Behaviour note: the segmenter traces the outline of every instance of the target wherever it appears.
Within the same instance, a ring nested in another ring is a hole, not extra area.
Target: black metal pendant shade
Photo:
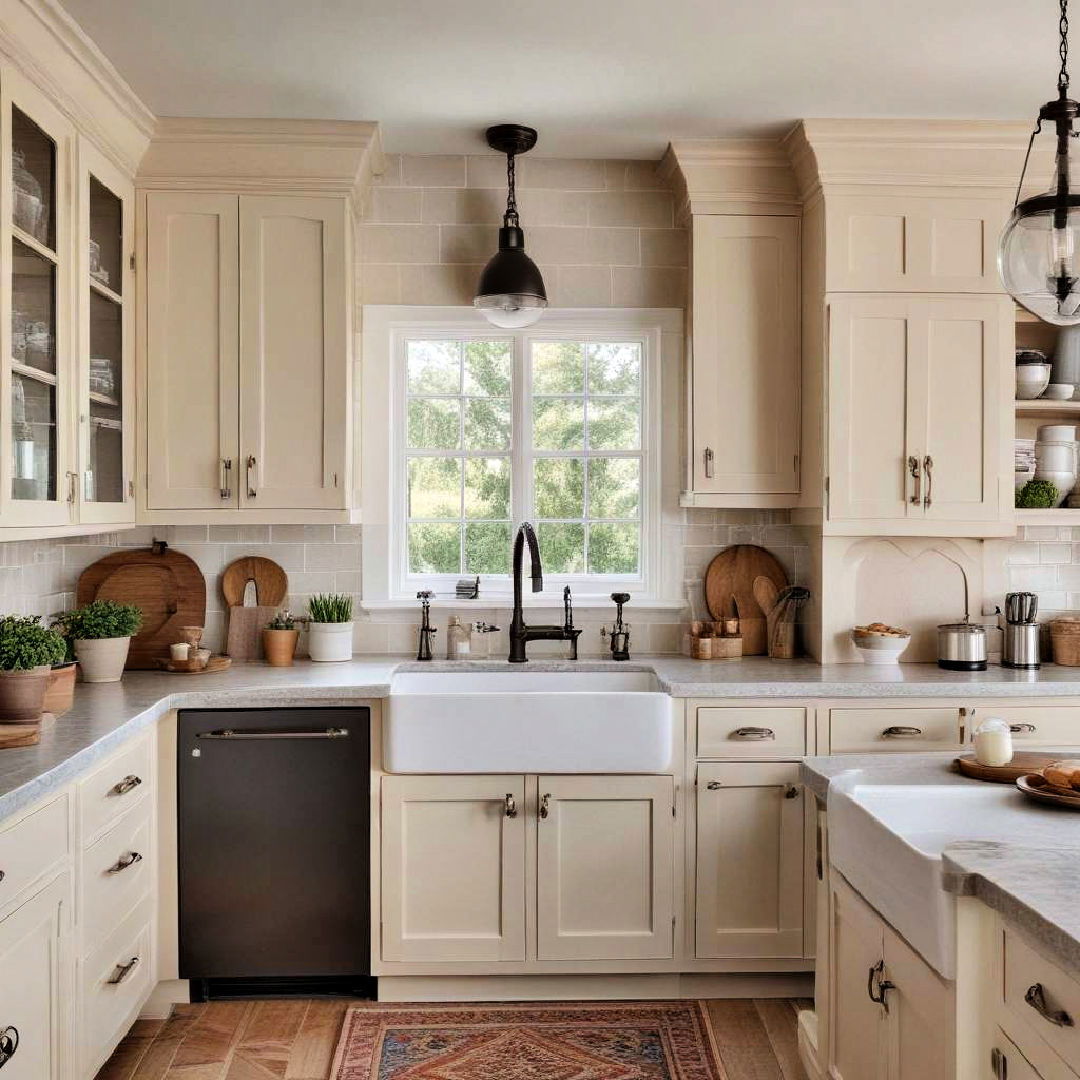
[[[499,235],[499,250],[488,262],[481,274],[473,305],[494,325],[504,328],[520,328],[531,324],[539,319],[547,305],[546,289],[539,268],[526,253],[524,233],[519,224],[515,187],[515,158],[517,154],[526,152],[535,145],[537,133],[532,129],[516,125],[501,125],[487,129],[488,146],[507,155],[508,188],[507,205]]]

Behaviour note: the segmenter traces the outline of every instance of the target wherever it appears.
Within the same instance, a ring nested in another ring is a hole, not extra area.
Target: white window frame
[[[681,606],[681,598],[673,594],[673,575],[661,561],[665,466],[678,425],[664,423],[664,384],[672,381],[662,373],[673,352],[680,372],[683,313],[680,309],[592,309],[548,311],[536,325],[515,332],[490,326],[472,309],[456,307],[365,306],[363,314],[363,356],[361,378],[363,579],[366,608],[414,606],[417,590],[427,587],[457,608],[467,606],[454,598],[454,585],[465,573],[442,575],[412,575],[407,572],[405,432],[405,341],[423,338],[447,340],[485,339],[514,341],[511,462],[532,450],[515,444],[530,437],[530,388],[526,370],[529,342],[549,340],[635,341],[642,344],[643,366],[641,434],[642,484],[641,531],[641,573],[635,576],[545,573],[543,593],[525,593],[530,607],[560,603],[563,584],[572,585],[577,606],[610,606],[611,591],[629,591],[636,601],[663,607]],[[513,597],[510,574],[483,576],[478,607],[503,606]],[[521,522],[521,509],[532,500],[530,470],[512,469],[512,533]],[[669,400],[667,414],[678,404]]]

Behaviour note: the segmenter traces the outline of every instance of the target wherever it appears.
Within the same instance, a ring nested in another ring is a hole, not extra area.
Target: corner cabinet
[[[349,202],[341,197],[274,196],[152,191],[146,195],[145,380],[146,397],[145,506],[147,520],[207,521],[258,520],[259,511],[288,512],[335,512],[317,519],[347,521],[351,498],[352,226]]]
[[[827,532],[849,535],[876,534],[884,530],[900,535],[994,536],[1013,532],[1008,430],[1011,387],[1006,386],[1012,363],[1013,307],[1008,297],[867,295],[831,297],[828,305]]]
[[[690,406],[687,488],[682,495],[683,506],[788,507],[797,505],[799,488],[799,218],[792,216],[694,215],[692,226],[692,268]]]

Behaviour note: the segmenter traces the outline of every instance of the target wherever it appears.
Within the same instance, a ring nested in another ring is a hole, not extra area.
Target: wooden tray
[[[727,548],[713,559],[706,572],[704,585],[706,605],[712,620],[738,616],[743,643],[743,655],[761,655],[767,653],[768,643],[766,616],[754,594],[755,578],[763,577],[772,582],[779,592],[789,584],[781,565],[771,553],[757,545],[734,545]]]
[[[1052,755],[1030,752],[1016,752],[1008,765],[998,767],[981,765],[976,760],[973,754],[967,754],[955,759],[954,764],[958,772],[971,778],[989,782],[1013,784],[1022,776],[1035,773],[1046,766],[1062,759],[1064,755]]]
[[[173,661],[167,658],[157,658],[157,664],[161,669],[170,673],[178,674],[197,675],[213,673],[228,669],[231,665],[232,661],[230,657],[222,655],[216,655],[210,657],[205,667],[196,669],[187,666],[191,661]]]
[[[0,723],[0,749],[35,746],[39,743],[41,732],[52,725],[57,717],[51,713],[43,713],[41,719],[35,722],[23,723]]]
[[[1075,811],[1080,811],[1080,791],[1074,791],[1051,784],[1039,773],[1020,776],[1015,782],[1018,789],[1031,800]]]

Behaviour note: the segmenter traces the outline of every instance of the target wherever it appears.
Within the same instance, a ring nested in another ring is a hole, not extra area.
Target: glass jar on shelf
[[[18,228],[42,242],[47,242],[47,230],[46,207],[41,186],[38,180],[26,167],[24,154],[21,150],[12,148],[13,204],[13,222]]]

